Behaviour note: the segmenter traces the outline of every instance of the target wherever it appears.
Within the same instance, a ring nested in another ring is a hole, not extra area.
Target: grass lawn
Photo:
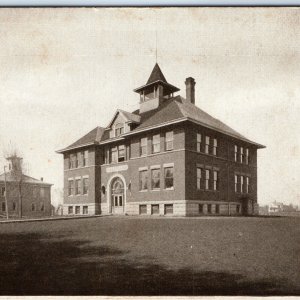
[[[209,218],[162,218],[103,217],[98,218],[19,223],[0,224],[0,267],[0,294],[5,295],[300,295],[300,218],[275,217],[271,218],[235,218],[231,217]]]

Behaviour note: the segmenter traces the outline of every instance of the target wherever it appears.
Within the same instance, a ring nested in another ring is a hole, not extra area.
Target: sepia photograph
[[[296,7],[13,7],[0,7],[0,296],[9,296],[300,296],[300,100],[300,8]]]

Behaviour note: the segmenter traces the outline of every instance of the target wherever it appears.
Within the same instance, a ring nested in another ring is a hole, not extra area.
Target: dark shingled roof
[[[63,152],[86,145],[95,144],[101,141],[105,128],[100,127],[98,126],[79,139],[75,142],[67,147],[61,150],[57,151],[58,152]]]
[[[45,182],[31,177],[23,174],[22,177],[22,182],[27,183],[43,185],[53,185]],[[6,181],[9,182],[14,182],[18,181],[16,177],[11,171],[6,173]],[[0,182],[4,182],[5,181],[5,177],[4,173],[0,175]]]
[[[148,85],[148,84],[158,81],[162,81],[166,83],[167,83],[167,81],[162,72],[158,64],[156,63],[147,82],[146,84]]]
[[[177,96],[168,100],[167,100],[162,104],[156,110],[150,111],[140,114],[141,118],[141,124],[135,128],[132,132],[137,131],[148,128],[179,119],[187,118],[193,121],[199,122],[201,124],[205,127],[211,128],[217,131],[236,138],[241,139],[250,143],[262,146],[251,141],[236,131],[219,120],[213,117],[193,104],[187,100],[180,96]],[[138,114],[140,110],[132,112]]]

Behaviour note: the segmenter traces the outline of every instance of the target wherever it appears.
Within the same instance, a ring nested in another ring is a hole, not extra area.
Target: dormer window
[[[119,123],[115,125],[115,137],[117,137],[123,134],[124,132],[124,125],[123,123]]]

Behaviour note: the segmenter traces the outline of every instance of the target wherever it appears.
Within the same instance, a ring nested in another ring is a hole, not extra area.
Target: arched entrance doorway
[[[124,214],[125,200],[124,194],[125,190],[124,188],[124,184],[123,180],[119,177],[116,177],[112,180],[110,189],[111,193],[111,210],[112,214]]]

